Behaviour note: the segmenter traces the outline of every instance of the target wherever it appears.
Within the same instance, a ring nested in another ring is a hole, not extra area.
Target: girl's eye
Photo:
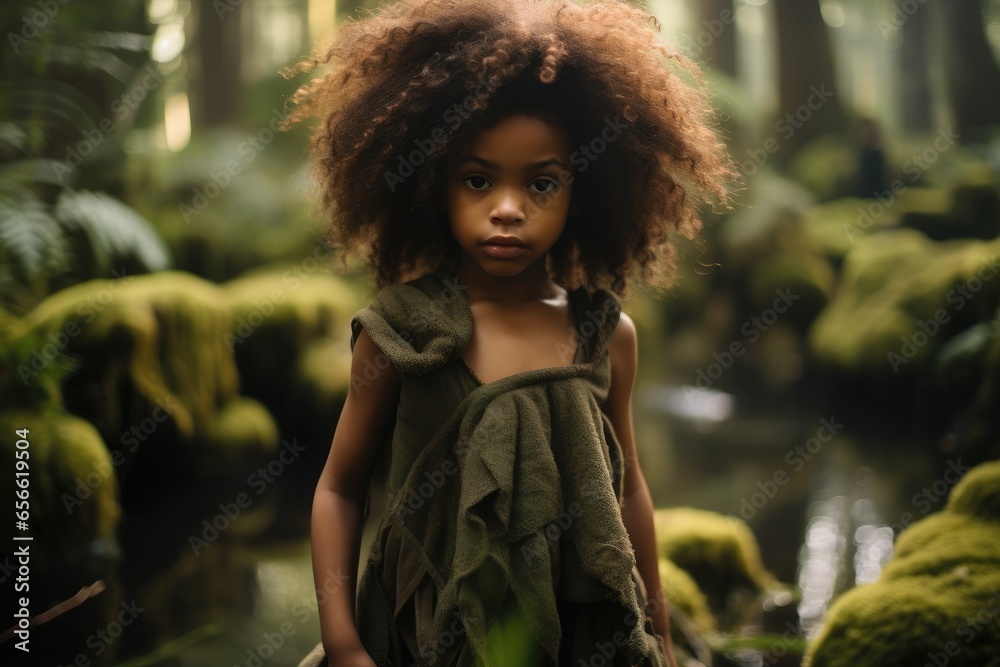
[[[464,178],[463,181],[467,186],[473,190],[479,191],[488,189],[491,185],[490,181],[483,176],[474,174]]]
[[[558,187],[556,182],[547,178],[543,178],[533,181],[529,186],[529,191],[538,194],[551,193]]]

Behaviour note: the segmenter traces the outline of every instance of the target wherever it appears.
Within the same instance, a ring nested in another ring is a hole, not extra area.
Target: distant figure
[[[882,135],[877,123],[870,119],[862,119],[861,136],[862,145],[859,157],[858,186],[857,196],[871,198],[886,191],[885,166],[885,157],[883,149]]]

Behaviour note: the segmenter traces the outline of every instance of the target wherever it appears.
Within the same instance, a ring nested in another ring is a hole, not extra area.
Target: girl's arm
[[[390,364],[373,379],[365,375],[365,368],[381,368],[380,351],[363,329],[355,343],[352,362],[351,387],[338,422],[329,455],[315,491],[311,521],[313,569],[318,601],[322,642],[331,665],[374,665],[361,646],[354,615],[356,578],[358,568],[362,519],[371,474],[384,433],[398,399],[400,384],[400,373]]]
[[[608,397],[603,409],[611,422],[622,448],[624,468],[622,518],[635,551],[636,564],[647,592],[647,609],[655,631],[662,636],[669,666],[676,667],[676,660],[673,653],[667,604],[660,585],[658,563],[653,522],[653,506],[651,496],[639,463],[634,443],[631,399],[637,365],[637,340],[635,326],[631,319],[623,313],[613,335],[609,350],[611,362],[611,380]]]

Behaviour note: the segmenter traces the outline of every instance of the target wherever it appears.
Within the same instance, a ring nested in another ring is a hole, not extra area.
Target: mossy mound
[[[219,466],[245,456],[272,450],[278,444],[277,431],[263,407],[239,398],[237,366],[226,340],[231,331],[231,316],[225,293],[213,284],[184,272],[168,272],[91,281],[60,291],[42,302],[21,321],[22,335],[45,338],[53,350],[41,349],[44,358],[57,355],[76,359],[76,371],[61,382],[61,399],[68,410],[88,418],[115,448],[125,444],[177,442],[190,447],[199,475],[226,473]],[[181,456],[167,446],[158,452],[164,462]]]
[[[860,239],[912,223],[917,227],[922,220],[947,221],[952,208],[953,192],[946,188],[914,188],[896,181],[894,190],[888,189],[873,198],[847,197],[820,204],[807,214],[806,223],[811,237],[817,240],[831,257],[843,257]]]
[[[692,577],[685,571],[668,559],[660,557],[659,562],[659,573],[661,586],[669,605],[682,611],[691,621],[696,629],[701,633],[711,632],[717,630],[717,621],[710,611],[706,597]]]
[[[342,402],[346,397],[349,389],[352,358],[349,342],[338,337],[314,342],[304,350],[297,367],[297,374],[307,394],[313,396],[317,405]]]
[[[804,664],[814,667],[861,667],[891,665],[947,664],[951,667],[980,667],[995,659],[1000,638],[1000,524],[996,520],[996,499],[1000,491],[1000,464],[993,461],[971,470],[953,490],[947,508],[914,524],[900,535],[894,555],[876,582],[847,591],[832,606],[819,636],[811,643]]]
[[[247,460],[248,455],[263,455],[273,450],[274,444],[280,439],[277,427],[271,415],[266,408],[255,400],[239,397],[224,406],[215,414],[213,420],[205,434],[204,441],[208,447],[205,453],[214,457],[220,466],[243,463]]]
[[[656,509],[654,518],[659,557],[668,559],[690,575],[708,601],[709,607],[724,627],[742,615],[741,603],[767,589],[778,587],[778,582],[763,566],[756,540],[748,526],[742,520],[708,511],[689,508]]]
[[[746,207],[726,220],[720,231],[720,241],[727,255],[726,262],[741,284],[738,290],[737,318],[742,320],[762,313],[775,305],[775,299],[790,293],[792,301],[775,307],[783,322],[791,322],[804,330],[829,300],[835,281],[834,269],[818,244],[810,237],[803,221],[807,213],[815,205],[811,196],[795,183],[772,174],[765,174],[758,179],[759,183]]]
[[[16,483],[17,462],[27,462],[30,515],[27,532],[16,531],[18,536],[32,536],[32,541],[11,541],[14,516],[9,523],[5,568],[11,568],[6,576],[8,592],[2,609],[12,616],[18,595],[13,588],[19,560],[14,551],[25,546],[29,550],[30,588],[20,594],[28,596],[31,615],[38,615],[67,600],[87,586],[98,592],[80,605],[31,630],[30,658],[24,663],[24,654],[13,649],[14,638],[0,652],[1,664],[73,665],[89,639],[91,649],[95,648],[95,630],[108,627],[122,610],[123,595],[120,584],[118,532],[122,513],[118,497],[118,465],[95,428],[86,421],[54,408],[43,412],[12,410],[0,413],[0,460],[5,473],[0,480],[0,496],[13,505],[21,488]],[[90,666],[101,667],[112,664],[118,645],[102,645],[105,650],[87,655]],[[27,430],[27,449],[18,448],[19,431]],[[28,452],[28,459],[16,459],[16,452]]]
[[[789,166],[788,173],[793,175],[796,180],[806,187],[821,200],[828,200],[855,190],[858,170],[858,153],[855,145],[840,135],[824,135],[810,142],[796,153]]]
[[[969,515],[981,519],[1000,523],[1000,461],[991,461],[975,467],[964,476],[951,492],[946,509],[950,512]]]
[[[181,433],[189,437],[207,429],[217,408],[235,397],[238,383],[236,368],[225,342],[230,320],[222,293],[217,287],[192,275],[178,272],[166,272],[157,274],[89,281],[58,292],[41,303],[26,316],[24,324],[27,329],[66,336],[63,353],[79,357],[84,365],[80,373],[118,384],[127,377],[136,391],[151,403],[171,401],[178,403],[171,416]]]
[[[881,199],[873,198],[845,197],[817,204],[804,215],[803,224],[809,237],[826,256],[840,259],[847,255],[860,239],[892,229],[908,214],[935,216],[946,216],[952,205],[952,193],[946,188],[921,188],[911,187],[904,190],[897,189],[899,193],[885,194]]]
[[[899,230],[860,238],[845,260],[840,288],[835,298],[816,320],[809,333],[810,345],[820,359],[849,373],[884,375],[915,372],[924,367],[936,348],[965,325],[992,318],[1000,291],[1000,280],[996,280],[991,264],[1000,252],[1000,241],[956,241],[935,244],[915,230]]]
[[[228,341],[234,351],[245,391],[272,407],[283,426],[290,424],[305,408],[321,412],[328,419],[330,409],[346,397],[350,379],[350,317],[363,305],[362,290],[316,266],[303,264],[292,268],[271,268],[248,274],[223,285],[231,311],[233,332]]]
[[[351,317],[361,304],[356,287],[320,268],[305,271],[308,266],[289,268],[271,268],[246,274],[223,285],[235,323],[247,322],[253,328],[278,330],[296,347],[321,337],[342,335],[344,326],[348,325]],[[249,319],[256,314],[263,315],[263,321]]]
[[[18,451],[27,451],[26,464],[30,510],[29,530],[25,534],[33,536],[37,549],[32,550],[32,568],[53,575],[63,569],[82,569],[89,560],[111,557],[116,550],[115,542],[121,514],[117,493],[117,468],[104,442],[93,426],[84,420],[54,409],[43,414],[21,411],[0,413],[0,431],[6,435],[0,443],[6,473],[0,481],[1,497],[14,501],[17,489],[15,475]],[[28,447],[23,449],[16,446],[20,430],[27,430]]]
[[[803,248],[799,250],[789,250],[774,253],[752,267],[749,278],[749,285],[753,299],[755,312],[761,313],[776,307],[787,309],[787,315],[778,313],[782,320],[794,322],[803,332],[829,301],[834,290],[835,274],[831,264],[813,249]]]

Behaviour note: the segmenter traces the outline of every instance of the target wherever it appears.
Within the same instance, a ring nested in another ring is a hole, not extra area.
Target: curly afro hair
[[[325,63],[333,69],[298,90],[288,125],[316,115],[322,119],[310,141],[323,202],[330,215],[329,239],[347,254],[368,253],[379,286],[407,280],[458,260],[458,248],[449,231],[444,203],[448,159],[479,132],[511,114],[524,113],[559,119],[572,146],[574,215],[568,219],[564,235],[548,255],[553,278],[567,287],[609,288],[622,295],[635,276],[652,286],[667,286],[672,276],[674,231],[693,238],[700,226],[696,207],[707,202],[725,206],[735,171],[711,125],[712,110],[697,66],[659,41],[657,20],[634,6],[618,0],[582,5],[566,0],[400,0],[368,18],[343,24],[331,45],[292,70],[303,73]]]

